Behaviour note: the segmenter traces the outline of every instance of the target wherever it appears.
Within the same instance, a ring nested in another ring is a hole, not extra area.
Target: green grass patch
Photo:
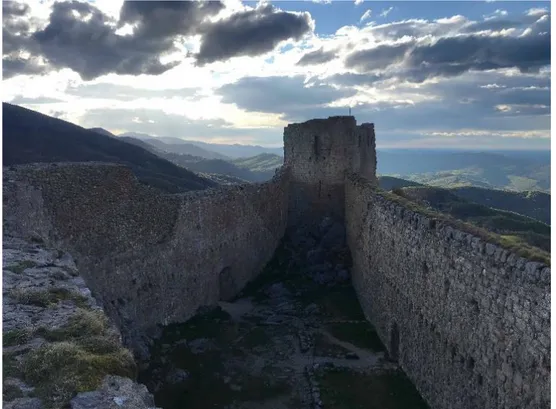
[[[348,342],[360,348],[367,349],[377,352],[385,351],[386,350],[374,328],[368,322],[360,322],[356,323],[332,323],[327,325],[327,330],[336,338],[342,341]]]
[[[16,358],[16,354],[12,353],[3,352],[2,367],[3,379],[12,377],[13,378],[18,378],[21,374],[20,364]]]
[[[25,344],[28,340],[29,341],[32,335],[32,330],[27,328],[22,329],[16,329],[9,331],[3,332],[3,346],[6,347]]]
[[[319,372],[316,377],[322,386],[320,387],[324,409],[408,409],[429,409],[427,405],[413,385],[401,371],[371,374],[364,374],[346,370]]]
[[[48,407],[61,407],[69,401],[77,393],[98,388],[103,378],[107,375],[117,375],[129,377],[135,379],[137,375],[137,369],[132,355],[128,350],[121,347],[118,334],[110,326],[107,318],[102,311],[96,311],[78,308],[76,312],[64,326],[55,329],[39,328],[34,333],[50,342],[35,350],[30,352],[25,356],[21,370],[23,379],[36,387],[37,396],[46,402]]]
[[[56,329],[39,328],[35,333],[48,341],[53,342],[70,341],[76,343],[79,347],[88,352],[100,354],[107,353],[112,353],[118,351],[121,347],[119,336],[110,326],[107,318],[102,311],[98,311],[78,309],[74,315],[69,319],[66,325]]]
[[[78,307],[84,308],[88,307],[87,298],[81,294],[66,288],[52,287],[48,289],[27,289],[29,288],[21,289],[17,288],[10,291],[9,295],[13,297],[17,303],[28,305],[32,305],[46,308],[47,307],[54,305],[63,300],[73,300]]]
[[[16,264],[8,265],[10,266],[5,267],[5,269],[9,270],[17,274],[22,274],[26,269],[35,267],[39,264],[34,261],[29,260],[25,260]]]
[[[24,381],[36,387],[36,395],[45,401],[48,407],[61,407],[79,392],[89,391],[98,388],[106,375],[118,375],[135,379],[137,374],[136,365],[130,352],[123,348],[111,353],[101,354],[90,353],[74,342],[57,342],[47,344],[27,354],[23,362],[22,369]]]

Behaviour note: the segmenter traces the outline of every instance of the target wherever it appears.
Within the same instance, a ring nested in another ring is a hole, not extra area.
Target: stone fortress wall
[[[345,178],[346,172],[364,173],[370,180],[376,180],[375,173],[376,166],[374,125],[370,124],[357,125],[354,116],[338,116],[325,119],[315,119],[299,124],[289,124],[284,131],[284,163],[291,171],[291,180],[288,224],[294,226],[303,223],[319,222],[325,215],[340,220],[344,220],[345,188]]]
[[[139,184],[129,168],[117,165],[88,163],[84,164],[46,164],[19,166],[11,170],[4,169],[4,231],[20,237],[38,238],[67,250],[72,254],[89,287],[121,330],[126,344],[139,353],[144,346],[142,336],[158,325],[185,321],[193,315],[199,307],[214,304],[220,300],[232,297],[260,272],[272,256],[284,233],[287,213],[288,185],[287,170],[280,171],[270,182],[225,187],[174,195],[164,194]]]
[[[35,235],[70,251],[91,289],[137,352],[142,335],[153,326],[186,320],[200,307],[234,295],[261,270],[272,255],[288,225],[307,223],[329,215],[345,220],[348,242],[353,261],[352,281],[367,318],[374,324],[381,339],[433,409],[464,408],[547,408],[550,401],[550,267],[528,261],[444,224],[427,218],[383,197],[376,189],[376,161],[374,127],[371,123],[357,126],[354,117],[332,117],[288,126],[284,131],[285,166],[271,182],[221,188],[178,195],[163,195],[137,183],[130,170],[122,166],[101,164],[27,165],[4,171],[4,231],[30,238]]]
[[[382,196],[365,179],[351,174],[346,185],[346,223],[348,242],[353,260],[352,281],[366,316],[374,325],[381,339],[432,408],[452,409],[491,408],[550,408],[550,268],[540,263],[529,261],[440,221],[432,220]]]

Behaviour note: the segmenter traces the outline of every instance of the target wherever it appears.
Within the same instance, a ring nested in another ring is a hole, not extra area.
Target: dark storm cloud
[[[27,4],[14,1],[2,1],[2,11],[4,17],[14,17],[18,16],[20,17],[26,15],[31,10]]]
[[[309,87],[304,87],[304,76],[294,77],[244,77],[235,83],[224,85],[215,92],[222,96],[222,102],[236,104],[239,108],[251,111],[274,113],[283,113],[289,110],[294,110],[300,107],[317,106],[330,103],[339,99],[355,95],[356,90],[339,90],[327,85],[316,85]]]
[[[372,49],[357,51],[349,55],[348,56],[345,61],[345,66],[349,68],[356,68],[362,71],[371,71],[377,69],[383,69],[391,65],[403,60],[405,54],[413,43],[403,43],[401,44],[388,44],[380,45]]]
[[[432,129],[440,131],[454,131],[464,129],[477,129],[499,131],[550,130],[550,102],[549,77],[530,74],[506,77],[494,72],[473,72],[463,76],[422,86],[417,89],[409,84],[401,84],[396,87],[395,95],[405,98],[414,99],[409,95],[416,94],[425,99],[412,104],[401,106],[394,103],[382,107],[377,111],[372,104],[354,107],[353,112],[362,121],[376,121],[384,130],[421,130]]]
[[[477,129],[497,131],[523,131],[545,129],[550,130],[550,115],[540,116],[536,115],[530,116],[508,112],[499,112],[492,106],[487,107],[479,101],[472,103],[463,103],[454,100],[444,99],[440,101],[428,101],[402,107],[393,104],[379,110],[373,109],[372,105],[356,107],[352,110],[360,122],[375,122],[378,128],[391,131],[398,130],[414,131],[419,130],[454,131],[465,129]],[[546,111],[541,109],[530,106],[522,110],[527,111]]]
[[[134,37],[148,39],[158,39],[190,34],[195,33],[202,21],[209,16],[215,15],[225,7],[221,1],[207,1],[203,2],[193,1],[126,1],[121,8],[118,26],[122,27],[126,23],[133,24],[137,24],[134,34]]]
[[[491,73],[477,73],[466,78],[456,79],[430,84],[422,91],[434,95],[442,95],[444,101],[453,101],[458,106],[462,104],[467,105],[465,109],[475,109],[476,115],[489,113],[493,114],[504,113],[494,107],[505,105],[522,107],[519,114],[525,114],[525,112],[540,112],[550,107],[550,78],[530,75],[505,77],[501,76],[496,77]],[[491,82],[495,77],[497,82],[495,87]],[[513,115],[518,110],[511,110]],[[525,106],[537,108],[526,109]]]
[[[255,56],[271,51],[282,41],[290,39],[298,40],[305,34],[311,30],[309,13],[299,14],[279,11],[270,4],[265,4],[251,10],[234,14],[226,19],[210,24],[204,24],[200,30],[203,35],[199,53],[195,56],[198,64],[202,65],[218,61],[223,61],[236,56]]]
[[[410,51],[406,63],[410,68],[407,72],[407,78],[416,82],[421,82],[428,78],[439,76],[455,76],[467,71],[474,70],[482,71],[503,68],[517,68],[522,72],[537,72],[541,68],[550,64],[550,35],[531,35],[516,37],[471,35],[447,38],[442,38],[433,44],[417,46]]]
[[[44,65],[40,63],[38,59],[33,57],[26,59],[18,57],[8,56],[4,56],[2,63],[2,71],[3,79],[8,79],[14,77],[18,75],[31,75],[44,74],[50,71],[49,67]]]
[[[7,79],[12,77],[21,73],[28,74],[39,74],[47,71],[46,67],[41,65],[37,58],[33,57],[28,60],[24,59],[19,56],[20,51],[34,52],[34,44],[30,36],[30,31],[29,16],[30,8],[28,4],[11,1],[2,1],[2,21],[3,41],[2,45],[3,51],[3,78]]]
[[[518,37],[512,36],[463,35],[452,37],[444,37],[431,44],[422,44],[414,46],[409,43],[403,44],[383,45],[367,50],[358,51],[348,56],[345,62],[345,67],[356,69],[359,73],[363,73],[380,75],[384,78],[393,77],[403,80],[419,83],[431,78],[440,77],[454,77],[470,71],[482,71],[506,68],[517,68],[522,72],[538,72],[540,68],[550,65],[550,33],[540,34],[529,33]],[[393,64],[399,64],[392,69]]]
[[[90,80],[102,75],[110,73],[138,75],[143,74],[160,74],[175,66],[177,62],[165,64],[160,63],[159,56],[174,49],[172,38],[161,38],[150,41],[143,41],[132,36],[120,36],[115,34],[114,22],[91,4],[75,1],[54,3],[48,24],[44,29],[34,33],[33,37],[39,46],[41,52],[51,65],[57,68],[67,67],[79,73],[83,79]]]
[[[219,1],[149,1],[125,2],[122,7],[118,22],[108,17],[92,4],[73,0],[54,3],[46,27],[33,33],[29,33],[29,23],[24,19],[29,11],[29,5],[3,2],[4,17],[3,22],[4,46],[4,76],[8,78],[15,75],[45,72],[52,69],[69,68],[80,74],[83,80],[90,80],[109,73],[133,75],[147,74],[154,75],[160,74],[178,65],[182,61],[175,61],[164,64],[160,62],[160,57],[179,49],[174,42],[182,36],[202,34],[201,50],[196,58],[199,65],[245,55],[253,56],[270,51],[281,41],[293,38],[298,39],[311,29],[309,15],[283,12],[268,4],[249,11],[236,13],[223,20],[213,23],[205,21],[207,17],[217,15],[225,6]],[[134,26],[132,35],[120,35],[115,32],[128,24]],[[28,60],[20,58],[16,53],[23,50],[32,54]],[[46,61],[46,65],[38,63],[40,57]]]
[[[300,60],[298,61],[296,65],[303,66],[321,64],[328,62],[332,60],[336,57],[336,51],[334,50],[324,51],[321,47],[321,49],[315,51],[309,52],[302,56]]]

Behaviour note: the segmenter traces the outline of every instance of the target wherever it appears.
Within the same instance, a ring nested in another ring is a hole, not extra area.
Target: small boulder
[[[70,402],[71,409],[95,409],[100,408],[143,409],[151,409],[155,407],[154,399],[145,386],[134,382],[130,379],[117,376],[109,375],[104,378],[101,388],[95,391],[78,393]]]

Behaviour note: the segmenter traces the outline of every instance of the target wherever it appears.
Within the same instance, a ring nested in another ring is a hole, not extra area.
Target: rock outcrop
[[[43,243],[31,242],[3,235],[3,399],[5,408],[63,408],[71,400],[71,409],[100,408],[154,408],[154,400],[145,387],[135,382],[137,368],[132,355],[122,344],[119,332],[104,313],[77,270],[72,256],[63,251],[46,247]]]

